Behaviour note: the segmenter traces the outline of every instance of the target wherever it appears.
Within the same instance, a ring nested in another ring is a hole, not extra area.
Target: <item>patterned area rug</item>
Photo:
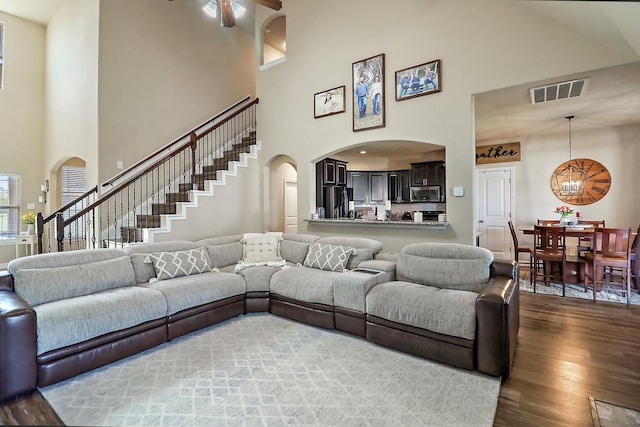
[[[610,287],[606,284],[603,290],[596,293],[596,301],[602,301],[617,302],[627,304],[626,294],[623,298],[619,287]],[[569,297],[592,300],[593,298],[593,291],[589,288],[585,293],[583,284],[566,284],[565,296]],[[538,283],[536,287],[536,293],[557,295],[562,296],[562,285],[558,283],[551,283],[550,287],[540,283]],[[529,283],[528,275],[520,278],[520,290],[528,292],[533,292],[533,287]],[[631,304],[640,304],[640,295],[632,288],[630,300]]]
[[[640,412],[633,409],[623,407],[598,400],[590,396],[589,399],[593,423],[593,427],[625,427],[640,426]]]
[[[501,379],[474,372],[457,369],[375,345],[363,339],[338,332],[314,327],[265,313],[241,316],[179,338],[139,354],[40,390],[66,425],[116,426],[319,425],[345,426],[438,425],[491,426],[495,415]]]

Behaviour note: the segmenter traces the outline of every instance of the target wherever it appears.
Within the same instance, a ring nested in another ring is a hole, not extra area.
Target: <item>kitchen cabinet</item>
[[[412,163],[410,171],[411,175],[411,186],[417,186],[440,185],[444,191],[445,170],[444,161],[431,161],[433,162]]]
[[[346,186],[347,182],[347,163],[339,161],[335,161],[335,175],[336,185]]]
[[[410,202],[410,191],[411,183],[409,170],[402,170],[398,171],[393,171],[388,173],[388,196],[392,203],[405,203]]]
[[[347,186],[353,188],[353,202],[360,204],[384,204],[388,197],[388,193],[387,172],[369,172],[351,171],[347,173]]]
[[[324,201],[323,198],[324,186],[331,186],[336,185],[345,186],[347,182],[347,163],[342,161],[329,158],[326,158],[316,163],[316,206],[318,207],[323,206]]]

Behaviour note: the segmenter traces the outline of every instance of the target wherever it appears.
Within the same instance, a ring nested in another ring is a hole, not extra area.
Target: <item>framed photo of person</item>
[[[441,67],[441,60],[438,59],[433,61],[404,69],[395,72],[395,100],[399,101],[439,92],[442,90]]]
[[[314,118],[326,117],[327,116],[346,112],[345,99],[345,85],[314,94]]]
[[[353,95],[353,132],[383,127],[385,126],[385,105],[384,74],[385,54],[381,54],[352,63]]]

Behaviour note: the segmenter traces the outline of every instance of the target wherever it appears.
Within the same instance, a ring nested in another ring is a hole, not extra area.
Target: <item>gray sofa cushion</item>
[[[245,293],[246,289],[244,280],[238,275],[229,273],[215,272],[211,272],[155,282],[141,286],[159,291],[166,297],[167,307],[167,315],[173,315],[183,310],[195,307]]]
[[[312,244],[311,243],[303,264],[306,267],[315,268],[328,271],[342,272],[345,271],[349,259],[354,252],[353,248],[344,246],[327,244],[317,242]]]
[[[154,290],[136,286],[131,286],[83,296],[56,301],[36,306],[38,345],[37,355],[43,354],[48,351],[79,343],[109,333],[135,326],[148,321],[165,317],[167,313],[167,307],[165,297],[159,292]]]
[[[152,253],[148,255],[144,262],[153,264],[156,276],[160,280],[164,280],[208,272],[212,271],[211,263],[208,251],[204,248],[199,248],[180,251]]]
[[[134,270],[137,284],[146,283],[152,278],[157,277],[152,263],[144,263],[147,254],[161,252],[170,252],[184,250],[195,249],[203,246],[190,241],[170,241],[166,242],[150,243],[133,244],[122,249],[128,256],[129,254]]]
[[[436,243],[417,243],[406,246],[399,255],[396,270],[396,280],[406,281],[443,288],[463,290],[478,292],[490,281],[490,266],[493,260],[493,254],[484,248],[458,244]]]
[[[289,262],[296,264],[302,264],[306,256],[310,243],[315,241],[320,237],[315,235],[300,233],[302,234],[283,233],[283,240],[280,244],[280,255]]]
[[[300,266],[295,267],[283,269],[274,273],[271,279],[270,288],[270,292],[286,297],[301,301],[331,305],[334,303],[333,294],[333,278],[341,274],[337,272],[327,271]]]
[[[239,271],[238,274],[244,278],[246,285],[246,292],[254,292],[258,291],[263,292],[268,292],[271,278],[274,273],[281,269],[277,267],[265,266],[254,266]]]
[[[339,236],[330,236],[319,238],[316,242],[325,244],[338,245],[355,248],[355,254],[352,255],[347,265],[347,269],[355,269],[362,261],[371,260],[382,250],[382,243],[376,240],[366,238]]]
[[[373,287],[366,296],[366,310],[368,314],[399,323],[412,326],[447,335],[471,340],[475,339],[476,318],[475,311],[475,304],[478,294],[473,292],[444,289],[407,282],[395,281],[380,284]]]
[[[220,269],[230,266],[235,266],[243,257],[243,244],[239,241],[235,242],[211,246],[207,246],[207,249],[210,255],[212,263],[212,267]]]
[[[13,272],[15,291],[20,296],[28,303],[33,306],[54,301],[91,294],[111,289],[135,285],[135,274],[129,257],[120,252],[121,257],[101,260],[97,262],[89,262],[91,257],[80,251],[73,251],[64,254],[76,254],[79,260],[86,261],[77,265],[68,265],[59,267],[23,268],[29,264],[23,264],[21,268]]]
[[[209,238],[200,240],[195,243],[205,247],[211,246],[215,246],[224,245],[229,243],[238,242],[242,239],[243,235],[242,234],[232,235],[216,237]]]

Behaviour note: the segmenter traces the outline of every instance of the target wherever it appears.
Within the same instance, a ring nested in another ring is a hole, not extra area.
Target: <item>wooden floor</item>
[[[520,330],[511,376],[502,383],[494,426],[592,426],[588,397],[640,410],[640,307],[613,303],[597,302],[522,292],[521,297]],[[0,424],[13,425],[64,425],[37,391],[29,395],[0,404]]]

